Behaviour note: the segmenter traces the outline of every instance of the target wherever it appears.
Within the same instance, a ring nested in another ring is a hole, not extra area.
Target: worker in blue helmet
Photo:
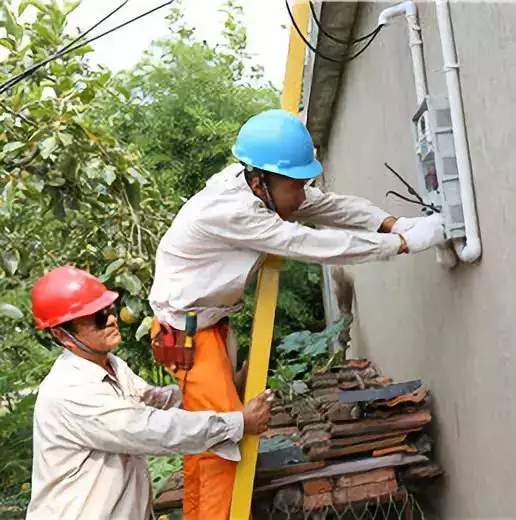
[[[306,128],[297,118],[282,110],[269,110],[249,120],[241,129],[232,151],[234,156],[245,166],[245,175],[250,187],[257,196],[265,201],[269,209],[276,211],[281,218],[287,219],[300,207],[305,198],[304,189],[306,181],[319,176],[323,170],[322,165],[314,156],[314,148],[312,140]]]
[[[403,253],[416,253],[444,243],[443,228],[439,217],[396,218],[363,198],[324,192],[306,182],[322,174],[322,164],[315,158],[312,139],[302,122],[287,112],[280,110],[268,110],[249,119],[241,128],[232,151],[238,161],[211,177],[205,188],[185,203],[161,240],[157,251],[154,282],[150,294],[150,303],[155,315],[153,345],[156,359],[174,369],[183,387],[185,408],[192,411],[211,410],[230,413],[242,409],[240,394],[245,377],[245,369],[236,373],[236,343],[227,318],[242,309],[244,289],[259,269],[266,254],[274,254],[303,261],[331,264],[357,263],[383,259]],[[228,517],[237,460],[229,451],[224,459],[210,452],[184,458],[185,483],[183,504],[185,520],[201,519],[224,520]],[[184,350],[187,313],[196,317],[194,352]]]

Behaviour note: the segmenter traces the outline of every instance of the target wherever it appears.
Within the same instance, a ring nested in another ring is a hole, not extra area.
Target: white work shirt
[[[322,192],[319,188],[306,187],[306,200],[293,218],[325,229],[315,229],[296,222],[284,221],[253,194],[246,181],[241,164],[233,164],[211,178],[204,189],[193,197],[183,206],[160,242],[157,252],[154,281],[149,299],[156,317],[179,329],[184,329],[185,311],[193,310],[198,312],[198,327],[202,329],[211,326],[229,314],[241,309],[245,286],[260,266],[265,252],[304,261],[332,264],[356,263],[382,259],[397,254],[401,245],[400,236],[393,234],[376,232],[389,214],[362,198]]]
[[[175,452],[201,453],[211,448],[219,455],[230,460],[239,460],[238,443],[243,435],[243,417],[241,413],[188,412],[177,408],[164,409],[178,404],[182,396],[176,386],[163,389],[152,387],[132,372],[124,361],[111,354],[109,359],[117,378],[113,378],[101,367],[68,351],[64,350],[39,388],[34,415],[34,446],[31,502],[28,509],[27,520],[116,520],[147,520],[151,515],[150,483],[146,460],[146,455],[169,455]]]

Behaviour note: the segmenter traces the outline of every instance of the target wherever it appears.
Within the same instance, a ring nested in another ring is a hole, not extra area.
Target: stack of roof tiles
[[[439,467],[430,460],[431,442],[426,430],[432,419],[428,393],[420,381],[393,384],[392,380],[381,376],[370,360],[349,360],[323,374],[315,375],[308,384],[308,391],[292,400],[275,404],[272,410],[273,416],[269,430],[261,441],[255,490],[254,518],[260,520],[260,509],[285,511],[288,515],[331,508],[338,510],[354,504],[407,499],[407,485],[423,484],[441,474]],[[178,507],[181,489],[169,490],[158,501],[158,505],[167,498]]]
[[[370,360],[347,360],[342,366],[334,367],[327,373],[315,375],[309,383],[309,391],[291,401],[274,405],[271,425],[266,437],[270,439],[286,439],[300,449],[297,456],[290,454],[290,463],[273,466],[274,453],[262,453],[259,459],[266,459],[259,467],[256,490],[259,494],[273,491],[290,486],[303,484],[303,504],[296,507],[309,511],[331,507],[338,509],[351,503],[406,498],[406,483],[436,477],[441,473],[439,467],[430,461],[431,443],[426,431],[432,417],[429,407],[428,393],[420,381],[393,384],[392,380],[381,376]],[[278,448],[276,457],[281,458],[282,452]]]

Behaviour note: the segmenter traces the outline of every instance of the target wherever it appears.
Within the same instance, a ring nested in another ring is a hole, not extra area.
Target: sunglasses
[[[110,316],[117,316],[115,305],[111,305],[105,308],[98,311],[94,314],[94,319],[95,325],[97,329],[102,329],[106,328],[108,320]]]

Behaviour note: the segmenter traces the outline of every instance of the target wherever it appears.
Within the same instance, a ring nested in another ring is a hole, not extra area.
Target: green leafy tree
[[[126,89],[118,88],[109,71],[89,66],[86,56],[93,49],[85,47],[51,63],[11,89],[0,101],[3,111],[0,117],[0,227],[4,230],[0,235],[0,290],[8,291],[13,287],[24,287],[27,292],[37,277],[50,268],[67,263],[72,263],[92,271],[121,292],[122,319],[131,329],[130,337],[134,339],[137,325],[147,312],[146,291],[152,275],[152,261],[158,237],[170,219],[172,205],[161,199],[155,180],[142,166],[138,148],[131,144],[121,144],[110,131],[109,121],[94,117],[95,97],[108,96],[117,99],[126,99]],[[29,64],[55,52],[58,47],[69,42],[71,37],[65,34],[66,16],[78,3],[70,3],[23,1],[15,14],[8,3],[1,6],[2,24],[7,34],[0,42],[9,53],[0,64],[0,81],[11,77]],[[33,22],[21,22],[27,8],[37,11]],[[146,348],[142,366],[151,366]]]
[[[144,165],[159,185],[162,197],[169,199],[179,194],[182,201],[190,197],[202,188],[207,178],[223,168],[231,159],[231,148],[240,126],[251,116],[263,110],[277,106],[279,98],[277,90],[260,82],[259,70],[254,66],[251,74],[246,73],[250,57],[245,52],[246,39],[244,25],[240,19],[241,9],[230,1],[225,9],[226,19],[223,44],[213,48],[195,39],[195,29],[184,27],[179,8],[174,8],[170,18],[171,37],[155,43],[140,63],[132,70],[119,76],[118,82],[131,91],[130,102],[114,102],[109,98],[103,107],[118,135],[124,142],[137,144],[142,151]]]
[[[155,219],[148,219],[150,201],[159,202],[161,218],[166,218],[169,209],[160,200],[156,185],[141,165],[139,152],[135,146],[121,145],[110,133],[108,123],[92,118],[92,101],[103,91],[115,97],[124,96],[116,87],[108,70],[90,68],[86,58],[91,49],[86,47],[70,55],[56,60],[0,97],[0,339],[2,346],[0,357],[0,488],[18,498],[21,487],[30,477],[32,414],[34,395],[29,391],[39,383],[57,355],[48,336],[36,333],[33,328],[29,304],[29,290],[35,280],[50,268],[70,262],[104,276],[107,283],[121,291],[121,304],[132,322],[144,310],[145,286],[151,277],[151,260],[162,223]],[[6,54],[0,63],[0,82],[9,79],[31,64],[55,52],[57,48],[72,39],[64,33],[67,15],[78,3],[22,1],[15,12],[11,2],[3,2],[0,8],[0,28],[4,33],[0,45]],[[150,366],[148,350],[143,347],[137,353]],[[23,21],[27,8],[34,11],[33,21]],[[27,485],[21,497],[26,503]]]

